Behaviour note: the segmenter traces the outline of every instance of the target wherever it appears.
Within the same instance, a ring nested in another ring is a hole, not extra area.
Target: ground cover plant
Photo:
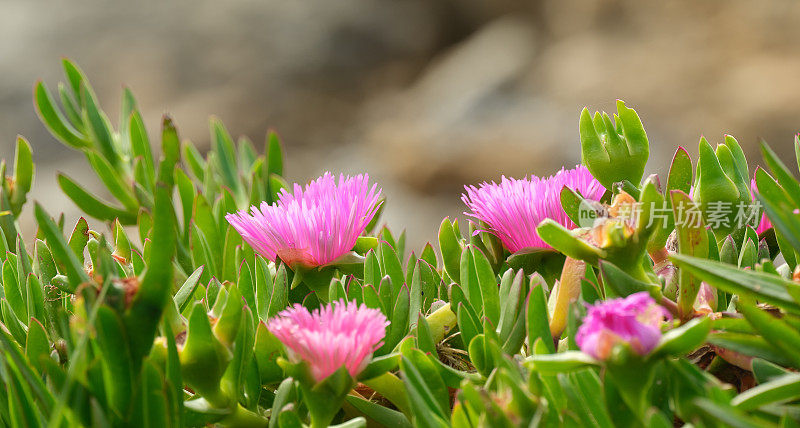
[[[0,247],[2,294],[0,300],[0,423],[4,426],[138,426],[312,427],[645,426],[798,426],[800,415],[800,189],[794,170],[800,163],[800,136],[793,141],[799,159],[782,160],[764,143],[761,150],[766,169],[750,167],[736,138],[724,135],[716,148],[701,137],[698,160],[678,146],[666,177],[646,176],[649,142],[638,113],[618,100],[616,114],[582,112],[579,123],[582,163],[545,176],[465,186],[463,219],[443,219],[437,238],[423,248],[407,249],[404,234],[379,226],[381,209],[392,200],[366,175],[347,176],[327,173],[304,184],[289,184],[283,178],[283,148],[277,134],[269,132],[263,145],[232,137],[219,120],[210,120],[211,150],[203,154],[181,137],[168,116],[152,146],[132,94],[126,89],[115,128],[79,67],[64,59],[65,83],[35,85],[34,104],[43,124],[61,143],[80,151],[114,200],[105,201],[65,174],[57,177],[60,188],[86,215],[107,224],[108,230],[90,230],[84,217],[70,225],[56,208],[34,203],[36,236],[20,236],[18,222],[34,178],[31,144],[19,137],[12,168],[0,163]]]

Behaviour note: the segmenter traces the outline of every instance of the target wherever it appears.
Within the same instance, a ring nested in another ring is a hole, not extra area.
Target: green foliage
[[[699,156],[694,194],[706,220],[709,224],[719,240],[735,231],[737,210],[735,208],[741,205],[747,207],[751,200],[750,189],[750,177],[748,167],[742,150],[737,141],[731,136],[726,136],[723,144],[718,145],[715,152],[705,138],[701,138],[699,146]],[[725,212],[724,221],[710,222],[714,215],[713,211],[724,206],[731,208]]]
[[[623,101],[617,100],[617,114],[614,114],[614,121],[605,113],[597,112],[592,116],[586,107],[581,113],[579,126],[581,146],[581,161],[606,189],[612,188],[614,183],[626,181],[635,184],[639,183],[643,177],[645,168],[649,155],[649,142],[638,114],[632,109],[628,108]]]
[[[405,233],[395,234],[373,221],[351,251],[328,265],[309,268],[266,259],[248,246],[224,216],[262,202],[273,203],[285,187],[282,142],[270,131],[261,150],[245,138],[235,139],[216,117],[209,122],[211,149],[203,155],[190,141],[182,141],[171,118],[163,117],[159,143],[152,146],[133,95],[124,89],[117,126],[113,127],[81,69],[64,59],[65,81],[52,93],[42,81],[35,84],[34,103],[43,124],[62,144],[81,152],[114,201],[102,200],[66,174],[56,177],[63,192],[88,216],[106,222],[109,231],[90,230],[83,217],[69,230],[38,203],[33,207],[37,236],[21,238],[17,221],[35,179],[31,144],[19,136],[12,175],[0,162],[0,324],[0,426],[329,426],[660,426],[792,426],[800,423],[800,379],[800,286],[792,274],[800,258],[800,183],[766,143],[761,148],[768,170],[757,169],[755,196],[775,227],[758,235],[753,227],[714,226],[709,207],[719,203],[750,203],[749,168],[737,141],[729,136],[715,149],[702,139],[697,166],[682,147],[675,152],[663,192],[656,176],[643,177],[650,147],[639,115],[619,100],[616,115],[581,113],[580,130],[583,163],[609,191],[610,201],[589,201],[570,188],[561,189],[561,206],[573,221],[586,206],[598,209],[594,225],[570,229],[549,218],[537,226],[538,235],[553,248],[528,248],[511,254],[485,224],[471,222],[443,219],[436,242],[417,252],[407,248]],[[314,381],[305,362],[296,361],[267,327],[272,317],[295,303],[311,308],[342,299],[380,310],[390,322],[383,342],[357,377],[342,368],[321,382]],[[577,336],[589,305],[645,291],[673,315],[653,349],[642,355],[628,343],[611,343],[607,360],[600,361],[581,351]],[[623,218],[621,211],[640,206],[638,218]],[[694,225],[683,221],[690,210],[702,215]],[[800,160],[800,136],[794,145]]]

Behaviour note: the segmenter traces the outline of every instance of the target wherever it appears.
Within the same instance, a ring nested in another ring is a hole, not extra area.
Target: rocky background
[[[738,137],[752,160],[759,160],[757,140],[764,138],[789,161],[793,159],[792,137],[800,128],[800,3],[794,0],[728,0],[646,2],[634,0],[225,0],[113,2],[94,0],[0,0],[0,155],[11,159],[15,134],[23,134],[33,143],[37,172],[34,197],[45,201],[51,211],[63,210],[72,224],[78,212],[55,185],[55,170],[61,170],[87,184],[94,181],[80,154],[60,146],[36,119],[31,100],[33,82],[42,77],[53,87],[61,77],[59,57],[67,56],[77,61],[89,76],[109,115],[115,116],[123,83],[134,90],[151,132],[157,131],[160,114],[171,112],[183,136],[204,147],[208,144],[207,116],[219,115],[231,131],[261,142],[268,127],[278,130],[286,144],[288,178],[302,182],[325,171],[368,172],[380,183],[389,197],[384,220],[407,228],[411,245],[418,248],[434,235],[442,216],[461,215],[460,192],[464,184],[528,174],[549,175],[561,166],[579,163],[578,116],[581,107],[610,110],[618,97],[640,112],[651,140],[651,170],[663,173],[676,145],[683,145],[695,154],[700,134],[718,142],[726,132]]]

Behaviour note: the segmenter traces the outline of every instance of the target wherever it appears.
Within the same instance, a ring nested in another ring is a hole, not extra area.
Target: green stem
[[[319,384],[315,385],[308,385],[302,382],[300,382],[300,389],[309,413],[310,424],[311,428],[320,428],[329,426],[341,408],[345,400],[346,394],[355,385],[352,384],[342,390],[345,392],[340,395],[336,394],[329,388],[321,388]]]
[[[311,420],[310,428],[326,428],[330,426],[330,423],[333,419],[334,414],[328,419],[330,420],[322,420],[321,418],[317,418],[312,415]],[[327,419],[329,418],[324,418]]]
[[[651,283],[652,281],[645,271],[642,261],[643,257],[639,257],[632,263],[624,263],[619,267],[624,270],[630,275],[634,278],[642,282]]]
[[[630,361],[625,365],[621,366],[607,365],[607,373],[616,385],[623,400],[643,424],[647,421],[646,415],[649,405],[647,398],[649,390],[652,384],[655,374],[652,365],[646,362],[642,363],[638,363],[634,361]]]
[[[382,375],[372,379],[362,382],[365,385],[369,387],[392,403],[410,420],[412,419],[412,414],[405,391],[404,383],[394,374],[387,372]]]
[[[202,390],[204,391],[196,390],[197,394],[198,393],[215,408],[226,408],[229,406],[230,400],[228,396],[222,392],[221,388],[217,387],[216,389]]]
[[[238,404],[232,413],[221,421],[222,425],[232,428],[261,427],[267,427],[269,424],[268,420]]]
[[[609,259],[613,264],[625,272],[633,278],[639,281],[650,284],[656,284],[656,274],[649,265],[649,261],[645,262],[646,257],[644,252],[635,257],[629,258],[630,254],[623,254]]]
[[[451,309],[450,303],[447,303],[425,318],[429,326],[434,343],[440,343],[445,337],[457,324],[456,314]]]

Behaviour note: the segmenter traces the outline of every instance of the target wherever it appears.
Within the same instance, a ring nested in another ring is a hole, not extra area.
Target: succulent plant
[[[20,236],[18,224],[35,176],[31,144],[19,136],[12,174],[0,162],[0,284],[0,426],[228,426],[232,427],[487,426],[794,426],[800,423],[800,188],[792,170],[765,144],[761,147],[767,169],[757,168],[753,180],[739,143],[730,136],[715,150],[703,139],[696,168],[685,149],[676,150],[663,190],[657,175],[644,176],[650,150],[638,114],[618,100],[616,115],[581,113],[580,126],[583,166],[544,179],[534,178],[466,187],[467,224],[444,218],[435,243],[407,253],[405,235],[378,226],[385,195],[363,175],[336,178],[328,172],[304,187],[283,181],[283,148],[276,133],[267,133],[262,153],[245,137],[235,141],[217,118],[210,121],[212,148],[203,155],[191,142],[181,141],[170,117],[162,121],[159,150],[153,150],[132,93],[124,90],[118,128],[114,129],[81,69],[64,59],[67,84],[59,84],[56,99],[42,82],[36,83],[34,101],[41,120],[60,142],[82,152],[114,201],[105,201],[65,174],[57,177],[60,188],[84,214],[107,224],[107,230],[91,230],[83,217],[74,225],[35,202],[36,236]],[[735,214],[713,212],[719,204],[743,205],[746,223]],[[800,135],[794,146],[800,160]]]

